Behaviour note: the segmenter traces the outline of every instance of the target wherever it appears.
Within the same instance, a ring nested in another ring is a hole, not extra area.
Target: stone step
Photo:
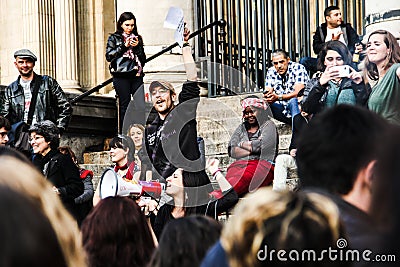
[[[113,164],[110,158],[110,156],[109,151],[102,151],[100,152],[94,152],[84,153],[83,156],[84,161],[82,162],[85,164],[106,164],[111,165]]]

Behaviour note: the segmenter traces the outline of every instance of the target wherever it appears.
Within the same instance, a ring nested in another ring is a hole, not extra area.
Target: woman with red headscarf
[[[236,160],[227,168],[226,178],[233,187],[239,197],[260,187],[270,185],[273,180],[273,165],[278,149],[278,135],[275,124],[271,121],[267,111],[268,107],[264,101],[256,96],[249,96],[243,100],[241,104],[243,112],[243,121],[234,132],[228,146],[228,155]],[[221,197],[221,191],[214,191],[212,194],[218,198]]]

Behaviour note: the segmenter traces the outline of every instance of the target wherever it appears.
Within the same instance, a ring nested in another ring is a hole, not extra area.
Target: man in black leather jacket
[[[49,76],[36,74],[33,70],[37,58],[29,49],[22,49],[15,52],[14,56],[16,60],[14,63],[20,74],[16,81],[10,84],[0,98],[0,115],[5,117],[13,124],[22,121],[27,122],[28,112],[34,87],[36,83],[40,83],[38,93],[33,119],[33,123],[45,120],[50,120],[56,124],[61,133],[67,128],[72,112],[72,107],[62,89],[59,85],[56,80]]]

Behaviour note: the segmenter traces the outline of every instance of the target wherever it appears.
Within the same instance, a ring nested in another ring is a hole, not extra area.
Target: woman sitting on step
[[[240,197],[260,187],[270,185],[273,180],[273,172],[274,168],[273,163],[277,154],[278,136],[277,130],[275,124],[271,121],[267,111],[268,107],[264,101],[256,96],[252,95],[244,99],[241,104],[243,112],[243,121],[234,132],[229,143],[228,150],[229,156],[237,160],[227,168],[226,178]],[[223,193],[219,190],[212,193],[215,197],[220,198]]]

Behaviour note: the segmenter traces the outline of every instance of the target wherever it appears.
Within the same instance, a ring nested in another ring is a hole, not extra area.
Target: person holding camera
[[[119,99],[119,130],[120,132],[124,120],[125,114],[132,97],[133,99],[133,120],[127,124],[136,123],[145,125],[145,105],[143,81],[144,74],[143,69],[146,60],[146,56],[144,50],[142,37],[138,33],[135,16],[130,12],[125,12],[120,15],[117,24],[117,28],[116,32],[110,35],[107,42],[106,51],[106,59],[110,64],[110,71],[113,77],[113,84]]]
[[[352,57],[346,45],[339,41],[334,40],[326,43],[319,54],[317,67],[319,71],[314,76],[306,85],[302,102],[302,110],[309,114],[315,114],[326,108],[332,107],[339,104],[345,104],[365,106],[370,90],[363,81],[362,75],[351,67]]]

